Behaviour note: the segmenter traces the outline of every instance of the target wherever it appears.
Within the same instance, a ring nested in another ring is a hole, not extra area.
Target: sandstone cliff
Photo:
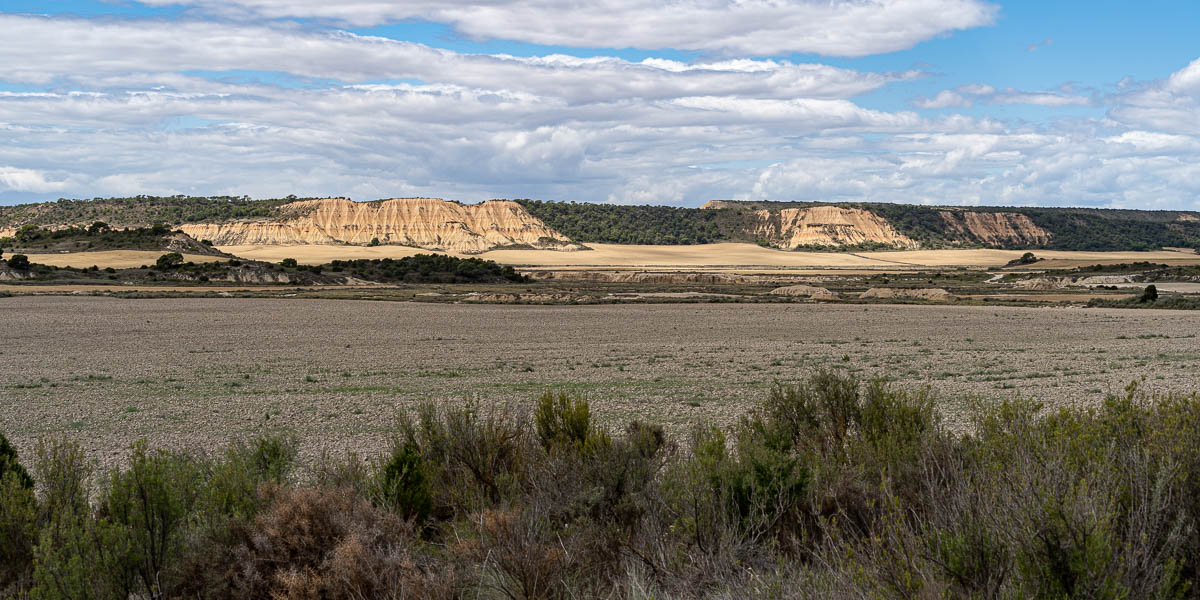
[[[1005,246],[1009,245],[1034,246],[1046,244],[1050,239],[1050,233],[1037,226],[1028,216],[1019,213],[1005,212],[943,211],[939,213],[946,223],[948,236],[990,245]]]
[[[919,244],[898,231],[882,218],[868,210],[833,206],[819,206],[808,208],[787,208],[776,211],[754,210],[755,221],[751,224],[750,231],[755,237],[787,249],[809,246],[852,246],[866,244],[878,244],[900,248],[916,248]],[[706,207],[716,203],[708,203]]]
[[[366,245],[376,238],[382,243],[469,253],[477,253],[508,246],[572,250],[580,247],[529,214],[519,204],[508,201],[492,201],[471,205],[426,198],[402,198],[357,204],[345,199],[325,199],[294,202],[280,207],[278,219],[180,225],[180,229],[197,239],[210,240],[217,245],[342,244]]]

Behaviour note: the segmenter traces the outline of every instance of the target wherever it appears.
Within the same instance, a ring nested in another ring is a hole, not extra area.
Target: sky
[[[359,200],[419,196],[474,202],[495,198],[698,206],[711,199],[893,202],[946,205],[1070,206],[1200,210],[1200,3],[1189,0],[990,1],[976,0],[501,0],[0,0],[0,204],[129,195],[340,196]]]

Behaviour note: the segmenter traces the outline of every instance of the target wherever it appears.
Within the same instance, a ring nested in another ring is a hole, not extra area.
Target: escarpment
[[[342,244],[363,245],[374,243],[402,245],[467,253],[477,253],[504,247],[522,247],[542,249],[579,249],[570,240],[530,215],[518,203],[507,201],[490,201],[470,206],[431,198],[403,198],[361,203],[339,198],[292,202],[278,208],[276,219],[184,224],[179,227],[194,238],[212,241],[216,245]]]
[[[1035,224],[1027,215],[1010,212],[943,211],[938,213],[946,223],[947,233],[953,237],[984,244],[1000,246],[1042,246],[1050,241],[1050,233]]]
[[[754,211],[756,218],[751,230],[754,237],[786,249],[815,246],[828,247],[879,245],[900,248],[917,248],[917,242],[902,234],[885,220],[868,210],[833,206],[817,206],[809,208],[787,208],[776,211],[762,209]]]

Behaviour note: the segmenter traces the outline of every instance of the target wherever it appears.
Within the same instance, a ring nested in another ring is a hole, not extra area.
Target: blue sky
[[[338,195],[361,199],[418,195],[476,201],[498,197],[695,206],[713,198],[1200,209],[1200,47],[1192,29],[1200,20],[1200,2],[986,2],[982,0],[913,0],[746,2],[683,0],[669,9],[648,0],[600,0],[581,7],[543,0],[404,2],[289,0],[0,0],[0,131],[0,203],[139,194]]]

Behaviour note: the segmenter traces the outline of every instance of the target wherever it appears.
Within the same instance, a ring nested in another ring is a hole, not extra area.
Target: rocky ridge
[[[490,201],[474,205],[467,205],[432,198],[406,198],[359,203],[337,198],[293,202],[279,208],[279,219],[185,224],[179,228],[196,239],[210,240],[216,245],[242,245],[337,244],[366,245],[374,242],[466,253],[478,253],[505,247],[566,250],[581,249],[568,239],[528,214],[519,204],[508,201]]]
[[[1048,243],[1051,237],[1049,232],[1038,226],[1025,214],[1006,212],[943,211],[939,214],[945,222],[948,232],[958,237],[990,245],[1002,246],[1006,245],[1035,246]]]

